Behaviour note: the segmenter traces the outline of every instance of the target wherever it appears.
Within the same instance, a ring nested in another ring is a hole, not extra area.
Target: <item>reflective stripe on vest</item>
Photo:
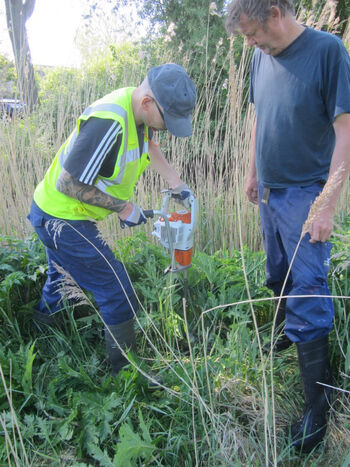
[[[123,178],[126,165],[130,162],[134,162],[140,158],[139,152],[141,151],[138,149],[133,149],[122,154],[118,161],[118,165],[120,168],[117,178],[113,181],[108,180],[104,179],[99,179],[96,185],[101,191],[107,192],[105,188],[114,184],[120,184]],[[143,153],[148,153],[148,142],[144,142]]]

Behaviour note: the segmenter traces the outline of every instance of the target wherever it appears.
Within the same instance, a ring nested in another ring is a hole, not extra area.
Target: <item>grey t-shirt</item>
[[[328,33],[306,28],[298,38],[277,56],[270,56],[257,49],[254,53],[251,66],[250,101],[254,103],[257,117],[256,146],[256,161],[258,180],[265,186],[273,188],[282,188],[290,186],[306,186],[318,181],[326,181],[335,142],[333,123],[335,118],[342,113],[350,113],[350,59],[343,43],[335,36]]]

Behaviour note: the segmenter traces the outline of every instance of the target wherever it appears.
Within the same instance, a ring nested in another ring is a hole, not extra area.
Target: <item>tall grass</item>
[[[222,70],[218,73],[215,68],[203,69],[208,86],[198,89],[198,100],[193,116],[193,135],[189,138],[160,138],[161,147],[169,161],[176,167],[183,178],[194,190],[199,199],[200,213],[200,224],[196,238],[197,248],[210,252],[222,249],[230,251],[239,247],[238,212],[242,231],[242,240],[250,249],[257,250],[261,248],[257,209],[249,203],[244,193],[244,188],[251,150],[251,132],[254,119],[254,110],[247,102],[247,78],[249,71],[250,51],[244,46],[241,63],[236,67],[232,59],[232,53],[228,54],[226,61],[230,61],[230,71]],[[83,80],[83,86],[75,77],[67,84],[63,75],[56,85],[62,86],[62,94],[58,89],[54,104],[49,100],[34,115],[29,118],[0,126],[0,170],[3,178],[0,187],[1,204],[0,233],[5,234],[15,234],[22,238],[32,231],[26,219],[35,186],[42,179],[56,152],[73,127],[73,123],[87,104],[100,96],[95,82]],[[161,202],[160,190],[165,187],[163,182],[149,169],[140,181],[133,199],[145,209],[160,207]],[[111,216],[105,221],[103,229],[106,235],[112,242],[116,235],[123,236],[119,228],[116,216]],[[137,65],[122,77],[115,87],[128,85],[141,81],[137,72],[141,67]],[[338,215],[342,217],[348,203],[348,191],[344,190],[338,206]],[[190,62],[185,60],[184,67],[190,70]],[[153,226],[149,225],[145,229],[149,234]],[[73,91],[67,94],[67,87]]]
[[[198,101],[193,117],[193,136],[189,138],[171,138],[162,145],[166,156],[196,193],[201,209],[197,241],[198,248],[214,251],[221,248],[228,249],[238,246],[237,215],[236,207],[239,202],[243,225],[243,239],[249,247],[258,247],[260,243],[258,232],[256,211],[250,207],[242,194],[250,149],[250,137],[253,120],[253,112],[250,108],[245,112],[247,97],[247,76],[249,64],[249,53],[245,47],[241,63],[238,67],[231,66],[230,77],[224,69],[218,74],[210,69],[206,77],[207,85],[205,89],[198,88]],[[3,234],[15,232],[22,237],[31,231],[25,219],[35,186],[40,181],[73,122],[88,103],[97,98],[95,82],[84,81],[84,88],[76,89],[81,85],[74,76],[74,82],[66,84],[63,77],[56,85],[62,86],[62,93],[56,89],[57,96],[54,106],[49,100],[33,117],[11,124],[1,126],[0,159],[0,171],[4,175],[0,193],[3,201],[0,228]],[[134,200],[146,208],[159,207],[161,200],[160,189],[165,187],[156,175],[148,171],[138,185]],[[117,87],[138,83],[140,78],[132,68],[121,82],[115,83]],[[110,237],[114,237],[116,231],[115,216],[105,222]],[[71,95],[66,92],[67,85],[72,91]],[[190,69],[188,60],[183,67]],[[224,72],[228,79],[221,79]]]

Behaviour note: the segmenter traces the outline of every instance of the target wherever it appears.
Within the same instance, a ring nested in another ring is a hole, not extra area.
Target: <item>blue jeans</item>
[[[286,321],[285,332],[288,338],[294,342],[308,341],[328,335],[332,328],[334,311],[332,299],[324,297],[313,297],[313,295],[330,295],[327,279],[330,261],[331,243],[325,242],[309,243],[310,237],[308,232],[302,240],[292,264],[291,270],[284,290],[282,295],[305,295],[307,298],[287,298],[286,307]],[[263,243],[267,258],[266,265],[266,283],[276,296],[280,295],[284,281],[301,233],[303,225],[307,218],[311,204],[322,190],[322,185],[318,183],[305,187],[291,187],[283,189],[271,189],[267,203],[262,202],[263,187],[259,184],[259,206]]]
[[[108,325],[119,324],[132,318],[137,310],[137,301],[124,266],[117,260],[109,247],[105,244],[95,223],[91,221],[77,221],[57,219],[45,213],[33,202],[28,217],[41,241],[45,245],[48,264],[47,279],[42,291],[41,301],[38,305],[40,311],[44,313],[56,313],[62,306],[60,288],[63,277],[61,273],[56,270],[55,263],[69,273],[80,287],[91,292],[100,310],[104,322]]]

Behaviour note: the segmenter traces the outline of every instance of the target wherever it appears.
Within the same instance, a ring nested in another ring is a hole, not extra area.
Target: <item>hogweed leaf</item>
[[[150,441],[142,439],[140,435],[134,432],[131,426],[127,422],[120,427],[119,433],[121,441],[117,446],[116,453],[113,462],[115,467],[133,467],[136,460],[141,458],[146,460],[149,459],[155,449],[155,447]]]

